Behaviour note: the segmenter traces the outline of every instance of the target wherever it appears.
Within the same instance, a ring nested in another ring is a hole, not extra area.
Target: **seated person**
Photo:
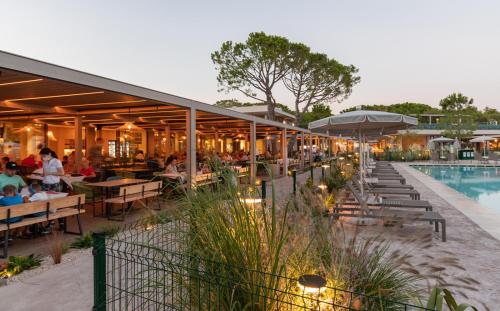
[[[154,170],[158,170],[159,169],[159,165],[157,159],[155,158],[150,157],[147,161],[147,165],[148,169]]]
[[[18,169],[17,163],[13,162],[9,162],[7,163],[6,163],[4,172],[0,174],[0,189],[2,189],[7,185],[11,185],[15,187],[16,191],[17,192],[15,193],[20,192],[21,188],[22,188],[26,187],[26,183],[24,181],[20,176],[15,173]]]
[[[31,186],[32,195],[30,196],[28,200],[29,202],[42,201],[49,200],[47,193],[43,191],[41,185],[37,183],[33,183]]]
[[[20,194],[18,194],[15,186],[13,185],[7,185],[2,188],[3,194],[4,195],[0,200],[0,206],[9,206],[16,205],[24,203],[23,199]],[[23,216],[19,216],[15,217],[12,217],[8,220],[4,220],[1,222],[8,223],[13,223],[18,222],[23,220]]]
[[[91,179],[96,177],[96,175],[94,169],[90,166],[90,162],[86,159],[83,159],[81,162],[81,168],[79,173],[86,177],[83,179]]]
[[[33,192],[33,193],[28,199],[29,202],[44,201],[49,200],[47,193],[43,191],[41,185],[37,183],[35,183],[30,186]],[[27,216],[36,217],[46,216],[46,212],[37,212]]]
[[[169,174],[178,174],[177,165],[177,157],[175,156],[171,156],[167,159],[166,166],[166,173]]]
[[[10,161],[9,157],[5,156],[0,159],[0,171],[5,171],[5,167],[8,162],[10,162]]]
[[[142,162],[144,162],[144,152],[142,150],[138,150],[135,156],[135,161]]]
[[[22,160],[21,165],[25,167],[33,168],[37,168],[37,164],[36,162],[35,155],[33,154],[31,154],[26,157],[26,158]]]

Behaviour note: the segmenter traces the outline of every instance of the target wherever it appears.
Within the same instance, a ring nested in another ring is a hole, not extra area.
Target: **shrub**
[[[79,237],[76,241],[71,244],[71,247],[77,249],[84,249],[89,248],[93,246],[93,238],[91,233],[87,233],[81,237]]]
[[[5,276],[9,277],[20,273],[26,270],[28,270],[41,265],[41,261],[40,256],[32,254],[28,256],[9,256],[7,266],[4,270],[0,271],[0,277],[5,277]]]
[[[52,257],[54,264],[58,264],[61,263],[62,257],[62,255],[66,253],[68,249],[68,245],[65,244],[63,240],[63,233],[59,231],[53,231],[51,235],[47,237],[47,244],[50,256]]]

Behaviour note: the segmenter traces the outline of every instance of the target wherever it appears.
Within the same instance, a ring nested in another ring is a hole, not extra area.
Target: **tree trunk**
[[[271,92],[269,91],[270,92],[266,92],[266,100],[268,111],[267,116],[269,120],[275,120],[275,104],[273,100]]]

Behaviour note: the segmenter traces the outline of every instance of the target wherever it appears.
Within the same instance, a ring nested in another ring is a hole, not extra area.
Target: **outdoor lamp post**
[[[322,167],[322,179],[325,180],[325,173],[326,169],[330,167],[330,165],[326,164],[324,164],[320,167]]]
[[[300,276],[298,279],[298,285],[304,294],[318,294],[318,295],[325,290],[326,290],[327,280],[323,277],[319,275],[315,274],[307,274]]]

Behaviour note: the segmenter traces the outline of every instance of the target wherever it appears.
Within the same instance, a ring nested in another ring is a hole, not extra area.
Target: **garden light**
[[[327,190],[327,185],[323,184],[319,184],[321,185],[318,185],[318,189],[319,188],[324,191],[326,188]]]
[[[326,279],[319,275],[313,274],[305,274],[307,275],[303,275],[298,278],[298,285],[301,290],[305,293],[308,294],[318,294],[322,292],[327,289],[326,288],[327,283]]]

